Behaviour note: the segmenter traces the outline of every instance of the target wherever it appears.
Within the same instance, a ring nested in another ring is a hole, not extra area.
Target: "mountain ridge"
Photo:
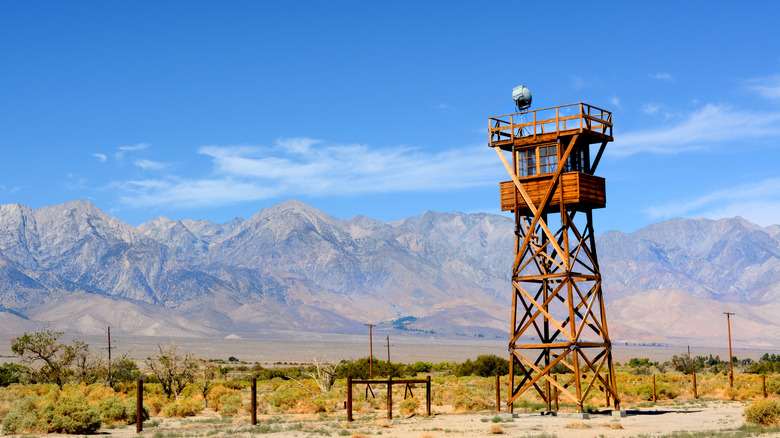
[[[501,215],[430,212],[388,223],[361,216],[341,220],[294,199],[259,211],[248,219],[236,218],[222,225],[208,220],[173,220],[161,216],[134,227],[101,211],[89,202],[81,200],[34,210],[21,204],[0,205],[0,313],[26,317],[25,326],[36,325],[89,333],[102,330],[101,323],[130,334],[176,333],[209,336],[275,329],[344,332],[356,330],[365,322],[383,322],[391,327],[391,321],[410,315],[417,319],[406,328],[446,335],[505,336],[512,297],[509,279],[514,225],[512,219]],[[689,333],[664,315],[686,316],[685,305],[714,310],[726,303],[739,303],[750,318],[745,327],[757,320],[774,331],[771,315],[780,295],[780,226],[761,227],[738,217],[730,219],[673,219],[630,233],[610,231],[596,237],[611,330],[628,341],[679,342],[693,335],[716,342],[700,325]],[[643,302],[655,304],[642,315],[666,322],[666,328],[629,315]],[[751,334],[743,341],[765,346],[767,340]]]

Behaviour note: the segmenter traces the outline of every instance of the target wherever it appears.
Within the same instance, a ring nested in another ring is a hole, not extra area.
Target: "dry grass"
[[[496,435],[504,434],[505,433],[503,429],[500,425],[496,424],[492,424],[490,428],[490,433]]]
[[[566,425],[566,428],[571,429],[586,429],[591,427],[585,424],[585,423],[577,421],[570,423]]]

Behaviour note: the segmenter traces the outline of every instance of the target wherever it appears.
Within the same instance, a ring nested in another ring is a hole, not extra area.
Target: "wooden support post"
[[[495,381],[496,401],[496,411],[500,412],[500,378],[498,374],[495,377]]]
[[[143,429],[143,382],[140,378],[137,382],[137,394],[136,401],[137,405],[136,416],[136,433],[141,433]]]
[[[257,422],[257,410],[256,387],[256,377],[252,377],[251,382],[251,424],[256,426]]]
[[[388,376],[387,391],[387,417],[388,419],[392,419],[392,376]]]
[[[348,376],[347,379],[347,419],[349,422],[353,421],[352,412],[352,380],[351,376]]]
[[[555,411],[557,412],[559,409],[559,391],[557,387],[556,386],[554,393],[555,394],[554,397]],[[557,375],[554,375],[553,378],[556,383],[557,383],[558,380]]]
[[[653,374],[652,377],[652,401],[655,403],[657,401],[656,384],[655,374]]]
[[[428,375],[426,381],[426,404],[427,416],[431,416],[431,379],[430,375]]]
[[[762,380],[763,394],[763,398],[767,398],[766,381],[766,374],[762,375]]]
[[[692,373],[693,385],[693,394],[695,399],[699,398],[698,397],[697,388],[696,373],[694,372]]]

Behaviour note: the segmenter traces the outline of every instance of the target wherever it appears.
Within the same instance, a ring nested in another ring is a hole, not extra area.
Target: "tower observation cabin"
[[[612,113],[584,103],[566,105],[511,114],[490,118],[490,139],[488,146],[512,153],[512,164],[514,172],[535,205],[539,206],[561,163],[561,184],[557,187],[544,211],[548,213],[559,212],[561,203],[569,210],[574,210],[602,208],[606,206],[605,180],[592,174],[600,159],[606,144],[612,141]],[[531,213],[529,206],[517,190],[513,180],[500,183],[501,211],[519,211],[522,215]],[[601,145],[594,155],[590,152],[593,144]]]
[[[513,290],[509,347],[510,361],[509,377],[511,386],[507,403],[510,413],[516,399],[526,391],[536,391],[550,411],[560,398],[576,404],[581,413],[585,400],[595,392],[601,394],[606,405],[620,408],[602,292],[602,282],[596,250],[592,210],[606,207],[605,180],[594,174],[607,144],[612,141],[612,116],[610,112],[585,103],[578,103],[529,111],[531,96],[527,88],[521,86],[514,89],[513,96],[520,112],[489,118],[489,145],[499,156],[511,179],[500,183],[500,202],[502,211],[513,211],[515,219],[514,242],[511,284]]]

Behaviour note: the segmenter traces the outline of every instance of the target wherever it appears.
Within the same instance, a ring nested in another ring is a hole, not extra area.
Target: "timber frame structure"
[[[608,407],[612,398],[616,410],[620,408],[602,292],[602,281],[596,251],[592,210],[606,206],[604,179],[593,175],[607,145],[612,139],[612,116],[610,112],[582,103],[492,117],[489,122],[490,146],[495,149],[512,180],[500,183],[501,207],[503,211],[513,211],[515,216],[514,259],[512,267],[513,298],[511,316],[509,413],[513,410],[513,402],[527,390],[536,390],[551,412],[553,400],[560,396],[576,404],[581,413],[585,399],[594,390],[602,391]],[[591,157],[591,145],[597,152]],[[507,153],[511,153],[511,164],[507,158]]]

